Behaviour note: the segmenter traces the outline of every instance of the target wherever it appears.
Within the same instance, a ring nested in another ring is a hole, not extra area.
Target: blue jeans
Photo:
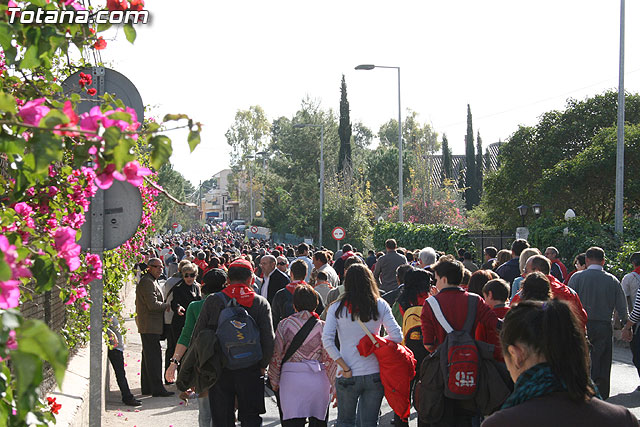
[[[360,418],[359,427],[373,427],[378,426],[379,412],[384,394],[384,390],[379,373],[360,376],[355,376],[351,378],[336,378],[336,385],[338,409],[337,427],[356,427],[356,409],[357,407]]]
[[[212,427],[212,419],[210,407],[210,402],[208,396],[203,397],[197,397],[198,402],[199,416],[198,414],[199,427]]]

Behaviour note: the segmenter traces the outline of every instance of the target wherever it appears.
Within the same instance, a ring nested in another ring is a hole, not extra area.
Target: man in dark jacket
[[[375,265],[374,276],[378,283],[381,290],[385,292],[391,291],[398,287],[396,275],[396,270],[400,265],[407,264],[407,260],[405,256],[400,254],[396,251],[397,247],[397,242],[393,239],[388,239],[385,243],[387,253],[380,258]]]
[[[522,275],[522,271],[520,271],[519,260],[520,255],[524,249],[529,248],[529,245],[527,241],[523,239],[518,239],[513,242],[511,247],[512,259],[508,261],[499,267],[496,272],[500,277],[511,285],[516,278]]]
[[[148,262],[148,271],[141,278],[136,288],[136,323],[141,337],[142,347],[141,388],[141,393],[162,397],[172,396],[174,392],[167,391],[164,387],[162,381],[162,356],[160,344],[161,335],[163,331],[163,312],[169,308],[169,303],[164,302],[162,292],[156,279],[162,274],[162,261],[157,258],[151,258]]]
[[[269,304],[265,298],[255,293],[251,288],[253,280],[253,270],[251,264],[242,258],[231,263],[228,270],[228,285],[222,292],[230,298],[235,298],[238,303],[244,307],[257,324],[260,332],[260,341],[263,357],[260,362],[247,368],[232,370],[224,368],[217,382],[209,391],[209,395],[213,424],[219,427],[230,427],[235,426],[235,412],[234,407],[237,398],[238,418],[243,426],[252,427],[262,426],[262,419],[260,414],[266,413],[264,399],[264,383],[263,376],[273,354],[274,346],[274,334],[272,326],[271,309]],[[225,308],[225,303],[222,298],[211,295],[205,301],[193,332],[191,336],[197,337],[200,331],[206,328],[217,330],[220,312]]]
[[[290,281],[286,274],[282,273],[279,269],[276,268],[276,258],[272,255],[264,255],[260,261],[260,265],[263,275],[263,282],[260,289],[260,295],[266,298],[269,303],[271,304],[275,295],[279,290],[284,288]]]
[[[277,292],[273,299],[272,305],[272,317],[274,330],[276,330],[280,321],[289,316],[295,313],[295,309],[293,305],[293,294],[297,286],[301,284],[307,284],[304,280],[307,274],[307,267],[304,260],[298,259],[291,263],[290,271],[291,277],[293,281],[287,284],[285,288]],[[322,301],[322,297],[316,292],[318,299],[318,304],[315,311],[318,315],[322,313],[324,309],[324,305]]]

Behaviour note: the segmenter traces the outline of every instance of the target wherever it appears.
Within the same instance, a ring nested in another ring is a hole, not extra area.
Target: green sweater
[[[200,314],[203,305],[206,297],[201,300],[191,302],[188,306],[186,311],[185,318],[185,324],[183,328],[180,336],[177,342],[179,344],[181,344],[187,347],[189,346],[193,330]]]

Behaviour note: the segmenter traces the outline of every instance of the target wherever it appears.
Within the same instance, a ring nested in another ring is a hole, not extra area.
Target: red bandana
[[[230,298],[235,298],[240,305],[247,307],[251,307],[253,303],[254,299],[255,293],[251,288],[242,283],[237,283],[228,286],[221,291]]]
[[[295,281],[290,283],[286,285],[286,289],[293,295],[294,292],[298,285],[305,284],[306,286],[306,282],[303,280],[299,280],[301,281]]]
[[[635,273],[640,274],[640,266],[635,269],[634,270]]]

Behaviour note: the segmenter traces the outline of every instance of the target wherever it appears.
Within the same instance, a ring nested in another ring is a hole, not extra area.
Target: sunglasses
[[[278,262],[277,265],[282,266],[283,265],[287,265],[287,263],[283,262]]]
[[[192,278],[196,277],[196,274],[194,273],[190,274],[185,274],[184,277],[187,278]]]

